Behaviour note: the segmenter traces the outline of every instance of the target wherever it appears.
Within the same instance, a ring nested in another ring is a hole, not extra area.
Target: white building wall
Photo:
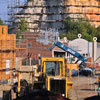
[[[87,42],[89,41],[79,38],[72,41],[69,41],[68,46],[81,54],[88,54],[89,57],[92,57],[93,49],[93,47],[92,42]]]

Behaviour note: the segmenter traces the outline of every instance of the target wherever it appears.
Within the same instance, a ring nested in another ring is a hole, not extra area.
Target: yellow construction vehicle
[[[37,89],[43,88],[47,89],[47,90],[55,93],[60,94],[65,97],[68,98],[70,98],[72,100],[77,100],[76,97],[77,99],[77,95],[71,93],[71,92],[75,93],[73,90],[73,84],[71,78],[72,80],[71,76],[68,76],[69,74],[67,71],[65,64],[65,59],[63,58],[41,58],[41,72],[38,82],[34,82],[34,88],[39,88]]]
[[[68,98],[72,100],[77,100],[77,96],[76,93],[73,88],[72,78],[70,73],[72,72],[67,69],[72,70],[75,66],[72,68],[71,66],[73,65],[67,65],[67,68],[65,64],[65,59],[63,58],[41,58],[41,67],[40,65],[41,69],[40,76],[39,75],[38,80],[34,80],[33,78],[35,75],[34,71],[17,71],[18,75],[18,82],[13,85],[14,87],[13,86],[14,93],[12,94],[16,93],[16,96],[11,98],[15,98],[17,96],[22,96],[27,94],[32,91],[30,90],[37,89],[45,89],[54,93],[60,94],[66,98]],[[30,80],[31,78],[30,83],[32,84],[28,84],[26,80],[21,80],[21,73],[30,73]],[[33,87],[30,87],[31,86]]]

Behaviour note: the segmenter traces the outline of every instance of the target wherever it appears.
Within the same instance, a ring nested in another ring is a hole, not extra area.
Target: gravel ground
[[[78,100],[84,100],[89,97],[91,97],[97,95],[97,91],[95,91],[94,87],[94,83],[95,83],[97,78],[95,77],[84,77],[80,76],[78,77],[74,77],[73,80],[73,84],[77,94],[78,98]]]

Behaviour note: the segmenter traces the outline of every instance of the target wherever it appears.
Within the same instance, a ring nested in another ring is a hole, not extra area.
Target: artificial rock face
[[[32,6],[31,8],[29,7],[25,9],[24,8],[24,12],[29,13],[31,14],[29,18],[26,18],[27,21],[32,23],[29,23],[29,25],[31,28],[35,27],[33,28],[44,29],[55,28],[59,30],[59,31],[63,31],[62,27],[63,28],[64,12],[64,0],[31,0],[31,1],[29,0],[27,4],[28,6]],[[34,29],[29,30],[31,31]]]
[[[65,30],[64,25],[64,19],[68,18],[67,17],[67,16],[71,16],[70,17],[75,19],[79,18],[83,18],[88,19],[93,26],[98,27],[100,24],[100,20],[99,22],[100,16],[100,10],[99,5],[100,7],[100,1],[98,0],[27,0],[27,2],[22,5],[24,6],[21,6],[17,9],[21,9],[20,12],[22,14],[18,14],[21,16],[26,18],[25,19],[28,23],[29,29],[31,32],[38,31],[42,29],[57,28],[60,33],[64,33]],[[19,0],[20,2],[22,1],[20,0]]]

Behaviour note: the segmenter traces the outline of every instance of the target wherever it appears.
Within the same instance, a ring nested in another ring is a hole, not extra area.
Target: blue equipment
[[[72,49],[65,45],[60,42],[56,41],[58,42],[54,42],[53,46],[49,49],[51,50],[56,46],[69,53],[74,56],[78,58],[78,61],[77,59],[76,63],[80,60],[81,60],[83,65],[85,65],[85,63],[88,59],[84,56]]]

